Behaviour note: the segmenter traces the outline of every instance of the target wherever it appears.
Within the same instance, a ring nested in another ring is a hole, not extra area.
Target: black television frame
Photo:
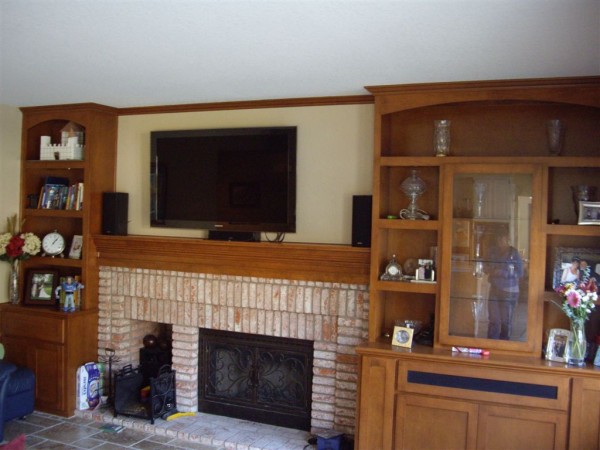
[[[279,126],[277,127],[262,127],[228,128],[160,131],[151,131],[150,136],[151,143],[150,148],[151,155],[150,168],[150,222],[152,227],[170,228],[201,229],[212,231],[242,232],[259,233],[263,232],[292,233],[296,231],[296,189],[297,171],[296,165],[297,157],[297,126]],[[269,222],[236,223],[216,220],[160,220],[156,218],[160,201],[158,197],[161,193],[159,170],[159,164],[157,164],[157,143],[159,139],[166,138],[196,137],[213,136],[272,135],[274,134],[287,136],[287,190],[286,221],[281,223]]]

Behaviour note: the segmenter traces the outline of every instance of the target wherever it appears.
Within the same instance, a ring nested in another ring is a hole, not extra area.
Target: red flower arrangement
[[[19,233],[17,230],[17,218],[16,215],[7,219],[8,231],[0,236],[0,260],[6,261],[12,264],[16,261],[26,259],[33,255],[39,253],[41,245],[40,239],[34,233]]]

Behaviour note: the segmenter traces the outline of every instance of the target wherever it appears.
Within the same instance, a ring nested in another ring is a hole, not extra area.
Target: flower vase
[[[11,268],[9,278],[9,300],[11,304],[19,304],[20,300],[19,277],[19,265],[18,261],[15,261],[11,264]]]
[[[581,319],[571,319],[570,329],[571,333],[568,341],[567,354],[567,361],[568,365],[579,366],[584,366],[587,346],[584,323],[585,325],[585,320]]]

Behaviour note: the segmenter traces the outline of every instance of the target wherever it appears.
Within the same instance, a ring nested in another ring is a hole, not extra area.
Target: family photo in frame
[[[563,329],[552,329],[549,331],[548,342],[546,348],[545,356],[547,360],[559,362],[566,362],[566,354],[567,343],[570,336],[570,331]]]
[[[554,290],[562,284],[573,282],[586,282],[593,278],[600,287],[600,249],[592,248],[581,248],[557,247],[555,250],[553,280],[553,286]]]
[[[579,204],[578,225],[600,225],[600,202],[592,202],[580,201]]]
[[[44,305],[51,306],[55,304],[54,291],[58,283],[58,272],[54,270],[29,270],[27,278],[27,287],[24,300],[24,304],[35,305]]]

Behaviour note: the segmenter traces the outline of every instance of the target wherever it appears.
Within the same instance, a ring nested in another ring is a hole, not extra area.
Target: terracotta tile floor
[[[146,420],[120,416],[114,419],[111,411],[78,411],[74,417],[66,418],[36,412],[22,420],[15,420],[8,423],[5,428],[5,437],[7,441],[23,433],[26,435],[27,449],[92,449],[99,450],[122,449],[159,450],[193,449],[200,450],[292,450],[315,449],[316,446],[306,445],[311,433],[301,431],[218,416],[199,413],[192,417],[183,417],[170,421],[158,419],[153,426]],[[121,433],[110,433],[99,429],[105,423],[123,424],[126,428]]]

